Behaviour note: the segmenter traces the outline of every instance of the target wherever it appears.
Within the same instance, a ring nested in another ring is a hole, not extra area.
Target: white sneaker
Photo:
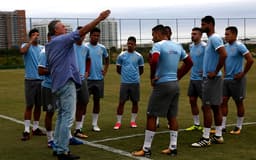
[[[99,125],[96,125],[92,127],[92,131],[99,132],[102,130],[97,126]]]
[[[202,137],[199,141],[192,144],[191,145],[192,147],[203,148],[201,147],[206,147],[211,145],[211,143],[209,139],[206,139]]]

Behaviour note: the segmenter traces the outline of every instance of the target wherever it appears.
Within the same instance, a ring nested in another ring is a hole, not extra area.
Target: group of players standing
[[[170,142],[168,148],[161,151],[161,153],[173,156],[177,155],[177,150],[178,124],[176,118],[177,114],[179,91],[177,80],[187,73],[192,66],[188,90],[188,94],[194,121],[194,125],[186,129],[187,131],[196,130],[203,130],[203,136],[196,142],[191,144],[192,147],[205,147],[214,144],[222,144],[224,141],[222,133],[226,131],[226,123],[228,107],[228,101],[231,96],[234,100],[237,108],[237,123],[233,130],[230,131],[230,134],[240,134],[244,118],[244,106],[243,101],[245,97],[246,85],[246,74],[250,69],[254,61],[246,46],[237,40],[238,29],[234,26],[230,26],[225,29],[225,39],[226,43],[225,46],[222,39],[215,31],[215,19],[211,16],[206,16],[201,19],[201,28],[196,27],[192,29],[191,37],[193,42],[190,47],[190,52],[187,56],[179,46],[180,45],[168,40],[164,26],[159,25],[153,28],[153,37],[156,41],[153,46],[150,56],[151,77],[153,88],[148,106],[147,117],[147,125],[144,142],[142,149],[138,151],[134,151],[131,155],[151,157],[151,146],[157,126],[157,116],[167,117],[169,122],[170,136]],[[200,127],[199,112],[197,101],[198,96],[202,99],[203,122],[204,126]],[[206,33],[208,38],[207,43],[201,41],[202,33]],[[212,110],[216,129],[211,131],[212,120]],[[183,65],[177,70],[177,62],[183,60]],[[224,75],[221,70],[224,66]],[[170,87],[176,87],[173,91]],[[215,134],[210,136],[211,132]],[[245,58],[246,64],[243,63]]]
[[[253,58],[243,43],[237,41],[237,28],[233,26],[227,27],[225,33],[225,46],[220,36],[215,33],[215,19],[211,16],[207,16],[201,19],[201,28],[196,27],[192,29],[191,37],[193,42],[190,47],[190,53],[186,54],[182,46],[171,40],[171,30],[168,26],[158,25],[151,29],[154,43],[149,55],[150,73],[151,84],[153,88],[148,104],[147,115],[147,121],[144,144],[141,150],[133,152],[131,155],[151,157],[151,145],[157,126],[158,117],[164,117],[168,119],[170,134],[170,143],[167,149],[163,150],[162,154],[177,155],[178,121],[177,123],[178,101],[180,92],[178,82],[192,67],[188,92],[194,121],[194,125],[185,130],[203,130],[202,138],[197,142],[193,143],[191,147],[204,147],[214,143],[223,143],[222,131],[226,131],[227,103],[231,96],[237,105],[237,126],[229,133],[238,135],[242,128],[244,113],[243,100],[245,96],[246,80],[245,76],[253,64]],[[48,142],[48,147],[53,148],[55,154],[59,160],[77,159],[81,157],[71,154],[67,146],[69,144],[82,144],[83,142],[71,136],[70,128],[73,123],[73,116],[76,120],[74,136],[81,138],[88,137],[82,131],[83,124],[86,112],[86,107],[89,101],[89,95],[93,94],[92,130],[97,132],[101,130],[98,125],[98,118],[100,110],[100,98],[103,98],[104,88],[104,77],[107,72],[109,64],[109,56],[105,47],[98,43],[100,35],[100,30],[94,26],[109,15],[110,11],[101,12],[99,17],[90,23],[69,34],[66,34],[65,27],[60,21],[56,20],[49,23],[49,42],[45,50],[37,42],[39,31],[33,28],[29,33],[30,41],[22,45],[20,51],[24,54],[25,70],[25,86],[26,108],[24,118],[25,129],[21,139],[27,141],[30,137],[30,123],[33,106],[35,106],[34,113],[33,135],[45,135],[39,128],[39,123],[41,100],[42,96],[42,104],[46,112],[45,125]],[[121,75],[120,95],[117,111],[117,121],[114,127],[115,130],[120,129],[125,102],[130,99],[132,103],[132,111],[130,125],[133,128],[137,127],[136,120],[140,95],[140,76],[144,71],[144,60],[140,53],[136,52],[136,38],[132,36],[127,39],[127,51],[122,52],[117,58],[116,67],[117,73]],[[198,96],[202,99],[202,105],[204,124],[204,128],[200,127],[199,112],[197,101]],[[210,136],[212,121],[211,109],[213,111],[216,130],[214,136]],[[58,111],[54,136],[52,129],[52,121],[54,110]],[[84,36],[90,31],[90,42],[83,44]],[[203,32],[207,34],[208,38],[207,44],[201,40]],[[178,68],[180,60],[184,62],[182,66]],[[247,60],[243,68],[243,58]],[[221,70],[224,65],[224,77]],[[73,89],[73,82],[78,89]]]

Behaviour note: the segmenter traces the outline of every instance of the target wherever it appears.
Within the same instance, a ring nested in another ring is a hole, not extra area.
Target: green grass
[[[115,71],[115,65],[111,65],[107,74],[105,81],[105,96],[101,103],[102,106],[98,125],[102,128],[102,132],[96,133],[91,131],[91,122],[92,102],[88,103],[87,116],[85,120],[84,129],[85,133],[89,136],[87,141],[92,141],[138,134],[143,134],[145,130],[146,114],[146,109],[149,95],[151,91],[151,87],[149,83],[149,69],[147,63],[145,66],[145,72],[142,76],[141,85],[141,98],[139,111],[137,120],[139,127],[134,129],[129,128],[129,124],[131,109],[131,103],[127,102],[125,106],[125,110],[123,118],[122,128],[116,131],[112,129],[116,119],[116,108],[118,103],[120,78]],[[205,148],[191,148],[190,144],[198,140],[202,134],[201,132],[179,132],[178,145],[178,156],[172,159],[182,160],[186,160],[190,159],[197,160],[205,159],[210,160],[225,160],[229,159],[236,160],[256,160],[256,139],[255,135],[256,131],[256,124],[244,126],[241,135],[237,136],[233,136],[228,134],[224,134],[225,143],[221,145],[215,145]],[[34,137],[29,141],[24,142],[20,141],[21,133],[24,129],[23,125],[15,123],[11,121],[0,118],[0,160],[27,160],[31,159],[42,160],[48,160],[55,159],[51,154],[51,150],[46,147],[46,137]],[[24,105],[24,69],[17,69],[15,70],[0,70],[1,79],[0,82],[0,114],[12,117],[17,119],[23,121]],[[108,159],[127,160],[132,158],[127,157],[107,151],[85,145],[80,146],[71,146],[72,152],[80,155],[82,160],[93,159]],[[192,124],[192,118],[187,96],[186,96],[189,79],[188,74],[180,81],[181,95],[179,101],[179,112],[178,119],[180,128],[186,128]],[[255,96],[256,94],[255,74],[256,70],[253,65],[253,69],[249,72],[247,80],[247,97],[245,100],[246,111],[245,122],[255,122],[256,112],[255,106],[256,102]],[[144,136],[139,136],[135,137],[98,143],[104,145],[129,152],[139,149],[143,144]],[[160,151],[168,146],[169,142],[169,133],[162,133],[155,136],[152,146],[152,159],[170,159],[170,157],[165,155],[161,155]],[[229,113],[227,123],[232,124],[236,122],[236,109],[233,101],[229,101]],[[167,131],[167,121],[164,119],[160,119],[160,128],[156,131]],[[42,113],[40,125],[43,126],[44,113]],[[202,121],[202,112],[200,112],[201,123]],[[227,128],[229,131],[232,127]]]

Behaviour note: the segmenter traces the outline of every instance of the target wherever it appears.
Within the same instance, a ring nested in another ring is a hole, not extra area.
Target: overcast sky
[[[222,18],[228,18],[226,17],[235,18],[245,18],[256,18],[256,9],[255,11],[256,1],[254,0],[216,0],[212,1],[202,0],[178,0],[174,1],[170,0],[43,0],[39,1],[31,0],[8,0],[1,4],[0,9],[2,11],[12,11],[18,9],[26,9],[26,16],[34,18],[41,17],[47,17],[51,18],[58,17],[65,17],[92,18],[97,16],[99,12],[106,9],[110,9],[112,12],[111,17],[116,18],[198,18],[202,17],[206,15],[212,15],[216,17]]]

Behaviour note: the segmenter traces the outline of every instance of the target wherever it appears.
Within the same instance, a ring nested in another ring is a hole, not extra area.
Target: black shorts
[[[81,86],[77,91],[77,102],[82,104],[83,105],[87,105],[89,101],[89,95],[87,83],[87,80],[83,80]]]
[[[104,80],[87,80],[88,84],[89,95],[91,95],[91,93],[94,97],[94,99],[99,99],[104,97]]]
[[[216,77],[213,79],[205,78],[203,79],[202,88],[202,100],[204,105],[220,105],[222,103],[223,81],[221,77]]]
[[[242,79],[238,80],[224,80],[223,91],[223,96],[230,97],[231,97],[235,100],[233,101],[240,101],[244,99],[246,94],[246,79],[244,76]]]
[[[122,102],[126,101],[130,99],[133,102],[138,102],[140,98],[140,85],[137,83],[130,83],[132,84],[126,83],[122,83],[120,86],[120,88],[119,101]]]
[[[42,87],[41,91],[42,97],[42,99],[43,111],[50,112],[54,112],[56,107],[56,101],[55,97],[50,88]]]
[[[188,96],[198,97],[202,98],[202,80],[190,80],[189,86],[188,89]]]
[[[178,101],[180,92],[178,91],[180,90],[179,88],[178,81],[170,81],[172,82],[168,82],[157,84],[153,87],[153,90],[150,97],[148,105],[147,114],[148,115],[154,116],[165,117],[169,118],[172,117],[176,117],[178,113]]]
[[[30,107],[34,105],[37,106],[41,106],[41,84],[42,80],[29,80],[25,79],[25,96],[26,106],[30,106]]]

